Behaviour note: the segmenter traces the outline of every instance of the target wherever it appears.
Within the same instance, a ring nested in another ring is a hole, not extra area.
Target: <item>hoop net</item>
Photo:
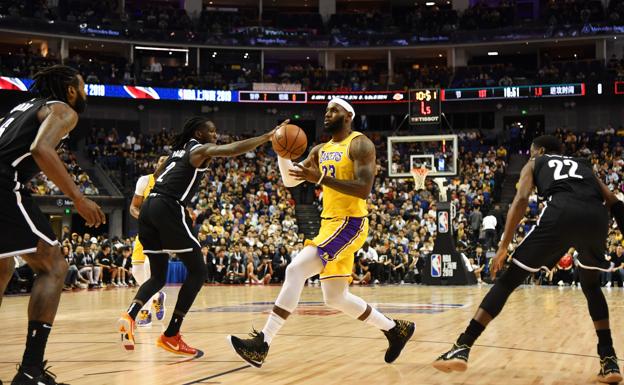
[[[425,180],[430,171],[428,168],[424,167],[419,167],[411,169],[410,173],[412,174],[414,180],[415,190],[420,190],[424,189],[425,185]]]

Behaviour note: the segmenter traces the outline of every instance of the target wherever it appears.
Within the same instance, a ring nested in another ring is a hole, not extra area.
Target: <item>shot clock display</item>
[[[437,124],[440,123],[440,89],[417,89],[409,91],[409,121],[411,125]]]

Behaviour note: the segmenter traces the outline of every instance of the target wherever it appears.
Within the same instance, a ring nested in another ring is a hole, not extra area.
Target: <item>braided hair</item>
[[[62,101],[68,104],[67,91],[67,87],[71,85],[78,87],[79,83],[78,77],[79,73],[75,68],[62,65],[55,65],[42,69],[33,76],[33,82],[29,89],[29,91],[43,98]]]
[[[195,116],[186,121],[181,133],[176,135],[173,140],[172,147],[173,150],[178,150],[182,149],[187,142],[192,138],[198,128],[204,124],[211,121],[207,118],[202,116]]]

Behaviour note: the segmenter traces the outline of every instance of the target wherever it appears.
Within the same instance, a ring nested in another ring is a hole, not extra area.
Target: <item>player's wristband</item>
[[[326,175],[326,170],[323,170],[323,172],[321,176],[317,182],[316,183],[317,186],[321,185],[322,180],[323,180]]]
[[[623,202],[619,200],[617,202],[612,205],[610,210],[613,217],[617,223],[618,227],[622,233],[623,231],[624,233],[624,202]]]

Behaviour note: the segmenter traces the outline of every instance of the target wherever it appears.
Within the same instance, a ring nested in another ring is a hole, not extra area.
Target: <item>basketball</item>
[[[307,138],[305,132],[298,126],[291,124],[287,124],[287,125],[280,127],[273,136],[272,141],[272,146],[275,152],[281,157],[289,159],[296,159],[302,156],[306,150],[307,146]]]

